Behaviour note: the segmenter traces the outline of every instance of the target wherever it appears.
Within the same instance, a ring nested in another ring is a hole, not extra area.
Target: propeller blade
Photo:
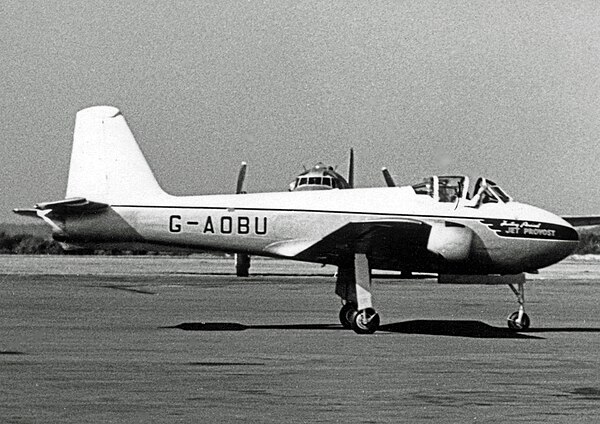
[[[236,190],[236,194],[240,194],[244,192],[243,188],[246,174],[247,167],[247,163],[246,162],[242,162],[238,176]]]
[[[396,187],[396,184],[389,171],[386,167],[383,167],[382,170],[383,175],[385,180],[388,187]]]
[[[348,183],[350,187],[350,188],[354,188],[354,152],[352,147],[350,150],[349,166],[348,171]]]

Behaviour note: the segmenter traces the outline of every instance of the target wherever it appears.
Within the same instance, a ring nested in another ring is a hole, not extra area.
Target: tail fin
[[[66,198],[82,197],[90,200],[112,204],[137,202],[158,197],[163,197],[167,194],[161,189],[132,134],[121,112],[116,108],[108,106],[96,106],[81,110],[77,113],[73,140],[73,144],[67,188]]]

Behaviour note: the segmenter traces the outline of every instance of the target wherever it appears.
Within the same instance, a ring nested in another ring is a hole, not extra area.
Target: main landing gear
[[[339,313],[339,319],[343,327],[347,329],[352,329],[353,316],[357,313],[357,305],[353,302],[347,301],[343,305]]]
[[[339,313],[340,322],[344,328],[351,329],[360,334],[372,334],[378,330],[380,323],[380,318],[372,304],[371,287],[372,289],[371,270],[367,256],[363,254],[356,254],[338,267],[336,286],[336,294],[341,297],[343,305]],[[524,289],[525,277],[523,273],[518,275],[488,276],[488,284],[507,284],[516,295],[519,305],[519,310],[511,314],[507,319],[508,327],[515,330],[527,330],[530,326],[530,318],[524,311],[525,299]],[[469,276],[460,276],[463,281]],[[446,278],[443,282],[452,282]],[[482,276],[472,276],[478,278]]]
[[[344,265],[339,266],[338,271],[336,285],[336,294],[341,297],[343,305],[339,314],[339,318],[342,325],[346,328],[354,330],[357,334],[371,334],[378,330],[380,319],[379,315],[372,306],[371,291],[372,284],[369,264],[366,255],[362,254],[356,254],[353,258]]]
[[[524,311],[525,298],[524,291],[524,281],[518,281],[518,289],[512,284],[508,284],[511,289],[517,297],[519,305],[519,310],[511,314],[507,319],[507,323],[509,328],[516,330],[524,330],[530,328],[530,320],[528,315]]]
[[[379,314],[372,308],[363,309],[359,312],[355,303],[347,301],[342,307],[339,314],[340,321],[343,327],[348,329],[352,329],[359,334],[372,334],[378,329],[380,322]]]

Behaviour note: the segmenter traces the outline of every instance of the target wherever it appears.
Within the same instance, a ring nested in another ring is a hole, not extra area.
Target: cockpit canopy
[[[310,185],[311,186],[323,186],[323,189],[332,188],[336,188],[336,182],[333,178],[326,176],[322,177],[318,176],[311,176],[309,177],[305,176],[303,177],[298,177],[296,181],[295,189],[298,189],[302,187]]]
[[[350,188],[349,183],[339,174],[335,171],[333,167],[318,163],[315,166],[299,175],[294,182],[290,184],[290,191],[326,190],[335,188],[342,189]]]
[[[513,200],[497,184],[490,180],[480,177],[470,191],[469,188],[469,178],[465,176],[432,176],[423,180],[423,182],[411,186],[417,195],[422,195],[431,197],[435,201],[442,203],[451,203],[462,202],[465,206],[476,207],[486,203],[507,203]]]

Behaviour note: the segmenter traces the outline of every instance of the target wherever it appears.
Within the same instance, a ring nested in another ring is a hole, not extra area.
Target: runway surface
[[[233,276],[233,260],[209,258],[113,257],[38,257],[0,256],[0,423],[208,422],[298,423],[337,422],[398,423],[463,422],[592,423],[600,418],[600,260],[574,259],[543,271],[527,283],[527,307],[534,329],[514,334],[506,328],[505,317],[518,307],[508,286],[438,286],[432,278],[402,280],[392,277],[375,279],[374,302],[383,319],[380,332],[363,337],[341,328],[338,322],[339,301],[334,294],[334,268],[269,260],[253,260],[253,276],[242,280]]]

